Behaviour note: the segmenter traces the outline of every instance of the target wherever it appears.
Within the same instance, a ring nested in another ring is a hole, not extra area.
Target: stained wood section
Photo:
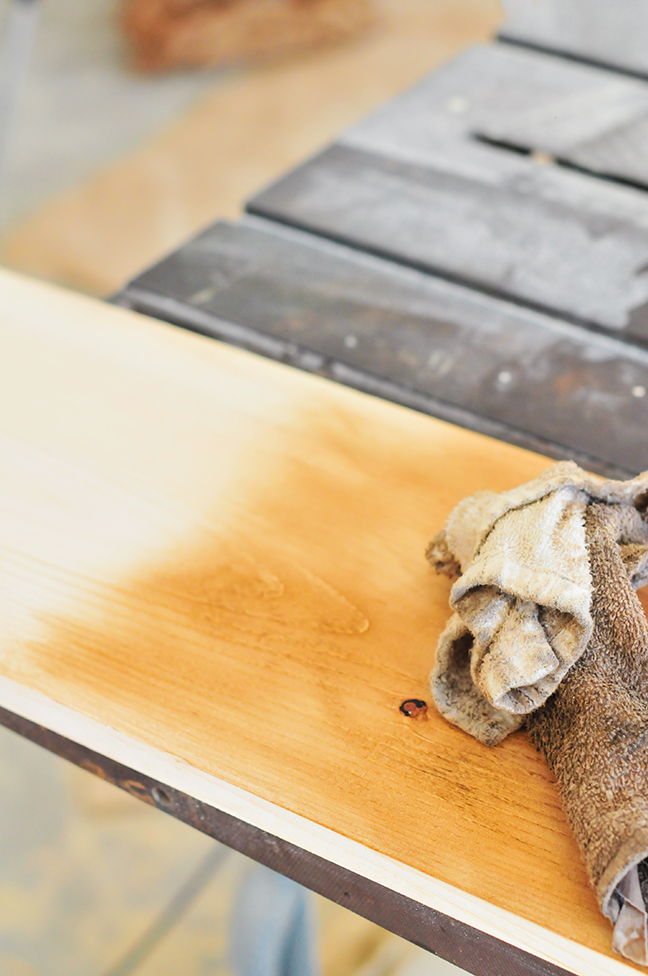
[[[409,898],[399,892],[299,847],[170,786],[114,761],[0,707],[0,723],[148,804],[155,804],[158,808],[245,855],[290,878],[359,915],[478,976],[568,976],[566,971],[475,928]],[[320,931],[320,954],[331,948],[322,944],[327,933]],[[341,941],[338,931],[334,943]]]
[[[641,471],[648,457],[648,352],[442,280],[279,225],[248,218],[237,224],[218,223],[130,284],[118,300],[126,305],[211,335],[482,432],[557,457],[567,457],[618,477]]]
[[[430,708],[427,720],[412,721],[398,711],[403,698],[428,698],[427,678],[437,636],[447,617],[448,582],[433,576],[423,557],[424,544],[463,494],[483,488],[503,490],[540,473],[546,459],[174,328],[2,273],[0,329],[0,593],[0,674],[135,740],[354,841],[547,929],[594,950],[613,968],[609,927],[597,909],[549,772],[522,733],[491,751],[448,725]]]
[[[617,0],[612,4],[602,0],[501,0],[508,17],[500,33],[503,37],[607,65],[620,71],[630,72],[648,76],[648,54],[644,40],[648,29],[648,12],[641,0]]]
[[[364,249],[584,323],[619,332],[636,342],[647,344],[648,191],[627,183],[648,184],[644,146],[648,137],[648,84],[532,51],[495,45],[468,52],[344,133],[335,144],[252,200],[249,210]]]

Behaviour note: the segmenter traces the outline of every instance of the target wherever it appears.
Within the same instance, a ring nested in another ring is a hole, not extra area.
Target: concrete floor
[[[127,66],[127,52],[118,28],[119,0],[40,0],[41,12],[27,80],[9,137],[7,177],[0,200],[0,230],[54,196],[71,188],[91,177],[95,170],[122,156],[187,108],[203,92],[214,87],[232,72],[209,71],[180,73],[151,79],[134,74]],[[0,22],[4,27],[9,0],[1,0]]]
[[[0,976],[104,976],[126,954],[199,864],[217,845],[210,839],[45,752],[3,729],[0,740]],[[225,973],[225,935],[228,892],[237,868],[231,859],[207,885],[158,951],[153,951],[136,970],[141,974],[202,976]]]
[[[238,886],[255,864],[183,824],[0,727],[0,976],[181,976],[231,976],[227,951],[229,912]],[[324,976],[460,976],[458,969],[402,941],[344,909],[318,898],[319,950]],[[171,904],[175,908],[166,933],[147,947],[146,935]]]
[[[51,116],[43,109],[41,116],[51,135],[39,135],[37,106],[25,103],[32,136],[17,134],[12,181],[17,195],[14,210],[26,206],[27,197],[51,184],[51,200],[14,224],[0,239],[0,260],[18,269],[100,296],[112,294],[128,279],[218,217],[236,217],[245,199],[334,138],[336,134],[470,44],[487,41],[503,19],[499,0],[377,0],[381,17],[376,29],[350,43],[228,74],[161,78],[147,83],[124,76],[119,44],[108,18],[109,0],[88,0],[80,5],[104,10],[103,68],[97,70],[83,62],[80,76],[95,79],[89,87],[100,94],[106,109],[99,113],[79,95],[68,101],[74,108],[74,122],[66,121],[68,100],[62,94],[51,100]],[[201,83],[209,87],[192,108],[148,138],[153,121],[194,95]],[[54,58],[53,86],[62,92],[75,90],[76,67],[71,63],[66,70]],[[102,170],[65,193],[58,190],[84,167],[95,166],[103,152]],[[141,144],[108,166],[119,145],[134,139],[140,125]],[[54,9],[71,10],[75,0],[40,0]],[[124,116],[124,132],[120,134],[127,92],[132,92],[133,106]],[[42,90],[48,90],[44,60],[40,68],[43,74]],[[106,78],[106,93],[101,93],[100,75]],[[151,115],[145,107],[148,90],[151,100]],[[74,138],[56,134],[72,130]]]

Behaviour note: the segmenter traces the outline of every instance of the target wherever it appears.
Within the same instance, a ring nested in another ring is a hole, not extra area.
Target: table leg
[[[244,878],[233,905],[230,927],[230,953],[232,969],[236,976],[321,976],[317,955],[316,926],[313,894],[295,882],[263,866],[255,866]]]

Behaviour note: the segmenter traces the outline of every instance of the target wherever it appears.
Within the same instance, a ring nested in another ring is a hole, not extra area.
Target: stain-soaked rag
[[[431,542],[427,555],[436,570],[456,578],[449,597],[454,614],[440,638],[431,679],[434,701],[444,717],[490,746],[524,724],[555,773],[567,813],[580,846],[601,910],[615,923],[613,946],[633,961],[648,964],[648,622],[634,590],[648,582],[648,473],[626,482],[605,480],[564,461],[548,469],[540,478],[506,493],[481,492],[462,501],[452,512],[443,531]]]

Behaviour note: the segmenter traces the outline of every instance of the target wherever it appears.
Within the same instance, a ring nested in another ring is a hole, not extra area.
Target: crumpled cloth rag
[[[445,718],[490,746],[524,724],[556,776],[564,804],[602,910],[615,924],[613,947],[637,963],[648,964],[648,622],[634,590],[648,583],[648,473],[626,482],[609,480],[587,473],[572,462],[560,462],[533,481],[505,493],[481,492],[460,501],[426,552],[435,570],[455,578],[449,599],[454,614],[440,637],[431,682],[434,701]]]

